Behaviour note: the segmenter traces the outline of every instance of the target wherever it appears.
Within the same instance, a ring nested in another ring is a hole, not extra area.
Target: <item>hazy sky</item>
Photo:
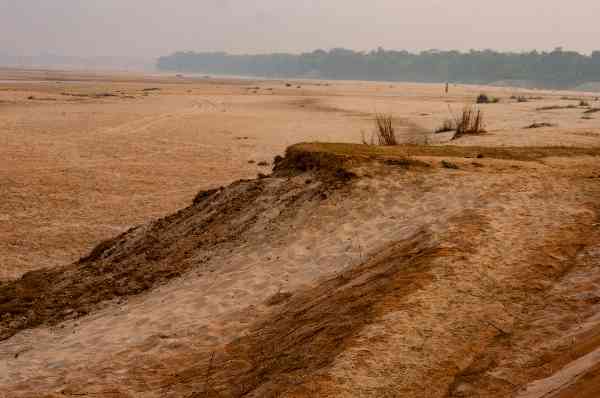
[[[0,53],[31,55],[47,52],[64,55],[116,55],[157,56],[180,50],[246,52],[252,53],[277,51],[298,52],[320,48],[344,47],[359,50],[380,47],[405,50],[490,48],[502,50],[552,49],[558,46],[585,52],[600,48],[600,0],[418,0],[414,1],[390,0],[0,0]]]

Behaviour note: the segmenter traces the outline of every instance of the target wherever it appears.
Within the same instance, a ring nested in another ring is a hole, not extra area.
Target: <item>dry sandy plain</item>
[[[104,396],[109,397],[451,397],[596,398],[600,390],[600,111],[600,102],[591,94],[452,85],[447,96],[441,84],[212,79],[146,75],[0,70],[0,397]],[[434,129],[483,91],[501,102],[482,105],[488,133],[449,141],[450,134],[432,134]],[[293,147],[271,175],[274,157],[298,142],[357,144],[373,130],[373,112],[393,113],[400,140],[414,145],[385,149],[360,145],[307,145]],[[440,160],[452,161],[459,169],[441,168]],[[532,123],[548,123],[552,126],[528,129]]]

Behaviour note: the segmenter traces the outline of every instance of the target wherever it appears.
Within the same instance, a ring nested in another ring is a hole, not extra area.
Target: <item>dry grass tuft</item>
[[[456,131],[452,139],[455,139],[468,134],[480,134],[485,132],[484,123],[483,112],[475,106],[466,106],[460,115],[454,116],[454,120],[450,119],[447,119],[433,132],[438,133]]]
[[[475,106],[466,106],[463,110],[461,114],[456,117],[455,124],[455,128],[456,132],[453,138],[454,140],[464,135],[469,135],[480,134],[485,132],[484,123],[483,112]]]
[[[376,127],[375,132],[379,145],[387,146],[391,146],[398,145],[393,124],[393,118],[391,114],[383,114],[379,113],[375,115],[375,123]]]

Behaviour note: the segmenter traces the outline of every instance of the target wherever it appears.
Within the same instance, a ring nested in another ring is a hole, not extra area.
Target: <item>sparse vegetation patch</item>
[[[453,138],[454,140],[464,135],[473,135],[480,134],[485,132],[484,119],[482,111],[476,107],[472,106],[468,106],[463,109],[461,114],[456,117],[455,124],[455,130],[456,132]]]
[[[393,119],[392,115],[388,114],[383,114],[379,113],[375,115],[375,123],[376,127],[375,134],[377,138],[379,145],[389,146],[398,145],[393,124]]]
[[[500,99],[496,97],[489,97],[487,94],[483,93],[477,97],[476,102],[478,104],[483,104],[496,103],[500,102]]]
[[[550,123],[546,122],[542,122],[540,123],[532,123],[532,124],[525,127],[527,129],[534,129],[548,127],[554,127],[557,125]]]

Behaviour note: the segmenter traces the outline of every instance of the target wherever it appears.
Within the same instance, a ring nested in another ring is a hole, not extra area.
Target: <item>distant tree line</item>
[[[167,71],[280,78],[304,77],[330,79],[429,82],[454,82],[484,84],[502,81],[521,81],[537,87],[562,89],[575,87],[583,83],[600,81],[600,50],[587,55],[558,48],[551,52],[502,53],[490,50],[464,52],[428,50],[417,54],[404,51],[390,51],[380,48],[370,52],[358,52],[337,47],[329,51],[319,50],[297,55],[291,54],[232,55],[222,52],[205,53],[181,52],[159,58],[157,66],[160,70]]]

